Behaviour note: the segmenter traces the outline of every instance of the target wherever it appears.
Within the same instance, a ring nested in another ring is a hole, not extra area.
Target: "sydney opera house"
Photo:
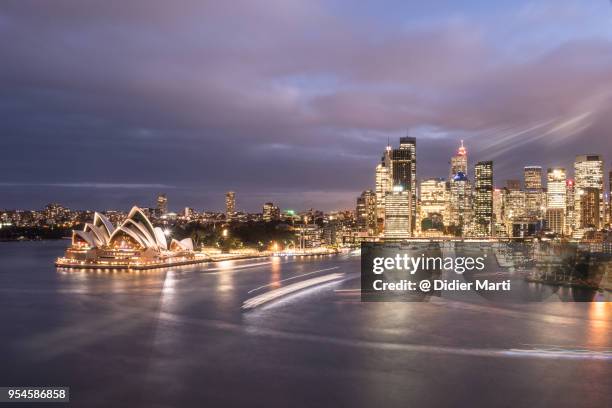
[[[133,207],[124,221],[116,228],[105,216],[96,212],[92,223],[86,223],[82,231],[73,231],[71,246],[67,249],[64,257],[57,259],[56,265],[63,267],[99,269],[104,268],[127,269],[146,269],[195,263],[205,260],[195,256],[192,240],[188,238],[179,241],[173,238],[169,243],[163,230],[158,227],[154,227],[141,209],[137,207]]]

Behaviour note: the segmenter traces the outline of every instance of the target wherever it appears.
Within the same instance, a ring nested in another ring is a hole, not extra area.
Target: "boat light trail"
[[[253,309],[259,306],[284,296],[310,287],[338,279],[345,275],[342,273],[335,273],[326,275],[299,282],[256,296],[245,301],[242,306],[243,310]]]

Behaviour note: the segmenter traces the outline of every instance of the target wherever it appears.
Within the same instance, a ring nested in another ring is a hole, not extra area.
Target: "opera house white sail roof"
[[[57,259],[55,263],[58,267],[88,269],[148,269],[191,264],[209,261],[209,257],[201,254],[196,256],[191,238],[180,240],[172,239],[169,243],[163,230],[158,227],[154,227],[144,212],[139,208],[135,206],[130,211],[125,220],[115,227],[103,214],[95,213],[93,223],[86,223],[83,229],[73,231],[71,245],[66,251],[65,256]]]
[[[179,241],[173,238],[169,244],[162,229],[158,227],[154,227],[141,209],[135,206],[130,211],[126,219],[116,228],[112,224],[103,214],[95,212],[93,223],[87,223],[82,231],[73,231],[72,242],[74,247],[102,248],[111,249],[133,249],[161,251],[193,251],[193,244],[190,237]]]

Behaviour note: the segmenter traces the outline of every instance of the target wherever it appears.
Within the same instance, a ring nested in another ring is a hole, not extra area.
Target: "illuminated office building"
[[[565,224],[565,234],[569,236],[572,235],[573,231],[575,228],[575,185],[574,180],[568,179],[566,182],[566,201]]]
[[[452,180],[453,177],[459,173],[461,173],[467,176],[468,172],[467,150],[464,145],[463,140],[461,140],[461,144],[457,151],[457,154],[451,157],[450,166],[449,180]]]
[[[587,187],[579,190],[576,195],[576,207],[579,208],[577,216],[577,228],[583,232],[587,229],[596,229],[600,228],[601,224],[600,200],[601,192],[599,189],[591,187]]]
[[[504,225],[505,215],[504,217],[505,205],[505,198],[506,196],[503,189],[495,188],[493,191],[493,215],[494,219],[493,222],[494,228],[493,235],[498,236],[507,235],[503,232],[505,231]]]
[[[472,193],[471,184],[466,176],[462,172],[458,172],[450,182],[449,203],[449,208],[448,212],[450,220],[450,225],[453,226],[457,235],[466,233],[467,227],[471,224],[472,218]]]
[[[392,149],[388,144],[379,164],[376,166],[375,181],[376,204],[377,232],[378,233],[382,232],[384,221],[385,197],[387,193],[391,191],[392,183],[392,170],[391,159]]]
[[[525,190],[542,190],[542,166],[525,166],[524,169],[524,184]]]
[[[472,210],[472,196],[471,185],[467,177],[468,163],[467,150],[462,140],[456,154],[451,157],[448,188],[447,220],[445,224],[454,228],[456,234],[464,234],[471,220]]]
[[[159,194],[157,198],[157,206],[156,213],[157,211],[157,216],[162,216],[166,214],[167,214],[168,210],[167,202],[167,198],[166,194]]]
[[[370,190],[366,190],[357,198],[356,213],[356,220],[359,231],[366,232],[370,236],[375,235],[377,228],[376,205],[376,194]]]
[[[481,237],[488,237],[492,235],[493,229],[493,161],[482,161],[477,163],[475,167],[474,184],[474,222],[473,226],[475,235]]]
[[[575,221],[576,228],[573,234],[577,237],[581,237],[583,232],[582,229],[588,227],[597,229],[601,227],[601,222],[603,219],[604,208],[603,201],[604,184],[603,167],[603,161],[600,155],[591,154],[587,155],[577,155],[574,165],[575,189]],[[590,189],[589,194],[593,193],[593,189],[597,189],[599,194],[598,201],[599,208],[597,217],[591,217],[587,220],[582,219],[583,216],[590,215],[591,208],[586,211],[581,206],[582,203],[588,204],[592,203],[584,198],[586,189]],[[593,221],[598,221],[594,225]]]
[[[420,195],[419,218],[420,227],[423,227],[423,223],[426,223],[426,229],[439,227],[444,225],[447,221],[447,204],[448,200],[445,180],[440,178],[432,178],[421,181],[419,191]]]
[[[504,216],[506,220],[510,222],[524,218],[526,213],[525,208],[525,194],[523,190],[521,190],[521,184],[520,180],[512,179],[510,180],[506,180],[506,187],[504,191],[505,195],[505,212]]]
[[[609,187],[607,201],[608,209],[608,213],[607,224],[612,227],[612,171],[610,171],[609,174]]]
[[[225,194],[226,217],[227,219],[231,219],[234,217],[236,210],[235,196],[235,192],[231,191],[230,191]]]
[[[266,202],[268,203],[264,203],[262,210],[262,217],[263,221],[268,222],[278,220],[280,219],[280,209],[271,202]]]
[[[404,191],[403,186],[394,186],[391,192],[386,195],[385,200],[384,238],[390,240],[405,239],[410,237],[412,233],[411,206],[412,194],[408,191]]]
[[[542,184],[542,168],[539,166],[526,166],[524,169],[524,181],[525,203],[525,215],[532,220],[537,220],[541,219],[543,214],[544,200]]]
[[[393,149],[391,153],[391,174],[393,186],[401,186],[404,192],[410,194],[411,198],[410,203],[410,216],[411,226],[410,230],[413,231],[415,226],[416,216],[417,189],[416,172],[416,138],[412,137],[400,137],[400,144],[398,149]]]
[[[566,170],[563,168],[549,168],[547,172],[547,198],[546,219],[549,230],[554,232],[557,234],[563,234],[566,230],[565,222],[566,214],[567,190]]]

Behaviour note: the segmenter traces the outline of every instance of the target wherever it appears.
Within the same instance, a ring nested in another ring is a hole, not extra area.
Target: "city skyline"
[[[266,193],[251,194],[251,196],[263,197],[263,201],[241,207],[236,205],[236,192],[225,190],[221,194],[222,204],[215,207],[201,207],[188,203],[173,203],[168,207],[168,191],[173,191],[176,187],[161,185],[151,186],[151,191],[158,191],[141,201],[137,201],[138,205],[150,208],[155,208],[163,213],[168,212],[180,212],[186,208],[223,213],[228,213],[228,193],[233,197],[229,199],[235,212],[252,213],[260,212],[265,204],[275,203],[280,204],[279,209],[294,209],[302,212],[311,209],[327,211],[343,211],[354,207],[354,198],[362,191],[370,189],[374,192],[377,188],[379,176],[378,172],[379,167],[375,167],[374,175],[368,184],[353,194],[351,201],[346,207],[320,208],[313,206],[292,206],[284,205],[281,197],[271,201],[275,194],[266,195]],[[608,174],[612,175],[612,170],[608,173],[605,159],[602,155],[591,152],[584,154],[576,154],[568,167],[568,172],[564,166],[553,166],[549,167],[534,163],[517,167],[516,173],[522,175],[515,178],[500,178],[496,168],[492,182],[492,189],[502,189],[510,183],[520,182],[519,187],[528,194],[533,189],[529,180],[531,171],[538,170],[540,179],[539,189],[547,190],[547,183],[546,169],[562,169],[565,177],[572,182],[575,174],[575,163],[581,157],[597,157],[603,162],[601,186],[601,202],[603,206],[610,191],[606,188],[612,185],[612,178],[606,179]],[[404,189],[413,191],[415,187],[420,201],[420,187],[422,183],[436,179],[443,180],[450,180],[452,175],[461,170],[465,173],[468,179],[473,179],[475,166],[484,161],[491,162],[493,160],[477,160],[467,154],[468,150],[464,140],[459,140],[459,146],[454,148],[455,154],[446,162],[447,174],[449,167],[451,176],[447,178],[439,176],[421,176],[417,170],[419,161],[414,158],[410,159],[416,164],[413,170],[416,175],[414,182],[408,181],[413,187]],[[413,145],[412,149],[416,153],[417,145],[417,138],[401,136],[398,149],[394,149],[389,140],[379,163],[387,161],[387,165],[395,161],[392,158],[394,151],[402,152],[402,144],[409,140]],[[60,199],[50,198],[38,207],[0,207],[0,210],[37,210],[49,203],[58,203],[75,209]],[[103,208],[95,206],[84,208],[75,208],[81,210],[101,211],[121,209],[119,206]],[[131,189],[129,184],[118,184],[115,188],[124,189]],[[65,185],[66,188],[80,188],[86,186],[74,185]],[[392,180],[392,185],[402,184],[403,180]],[[146,188],[145,186],[137,185],[133,189]],[[104,190],[113,187],[97,186]],[[452,160],[463,160],[457,164]],[[380,198],[376,204],[381,207]],[[439,167],[444,168],[444,164],[440,163]],[[242,198],[242,194],[238,191],[238,195]]]
[[[437,163],[448,161],[448,147],[463,138],[470,147],[472,159],[495,161],[499,179],[518,178],[517,157],[527,165],[570,168],[576,152],[598,152],[610,163],[612,42],[610,2],[468,2],[434,5],[405,2],[373,3],[326,3],[294,1],[262,4],[252,2],[225,4],[187,1],[176,7],[157,2],[109,10],[103,2],[85,5],[65,3],[30,6],[26,1],[6,3],[0,12],[0,42],[5,58],[0,83],[4,91],[0,101],[0,129],[6,154],[0,164],[0,208],[36,208],[57,199],[74,208],[128,208],[135,202],[144,204],[162,190],[172,197],[170,205],[223,209],[223,193],[229,189],[239,192],[244,210],[252,211],[267,200],[328,210],[351,207],[354,197],[371,180],[370,165],[378,159],[378,146],[407,133],[419,139],[420,178],[446,176]],[[219,24],[231,15],[233,24]]]
[[[151,191],[142,201],[132,201],[130,205],[136,202],[141,206],[153,208],[163,206],[163,212],[179,212],[187,207],[204,211],[227,212],[228,199],[227,194],[237,194],[233,191],[223,190],[215,201],[222,202],[212,207],[202,207],[186,202],[177,204],[171,201],[171,208],[168,210],[168,191],[175,191],[179,188],[168,185],[147,185],[113,184],[108,186],[103,183],[97,186],[93,183],[75,184],[56,183],[56,187],[61,187],[78,189],[90,187],[105,190],[115,188],[122,190],[137,190],[142,189]],[[253,213],[261,212],[264,203],[272,202],[280,204],[280,209],[294,209],[303,211],[314,208],[325,211],[342,211],[354,207],[354,199],[363,189],[346,193],[351,195],[350,203],[343,207],[334,207],[298,206],[284,205],[283,195],[272,193],[264,193],[246,194],[248,205],[242,203],[242,207],[236,207],[236,212]],[[508,183],[520,182],[520,188],[529,193],[530,188],[528,180],[529,172],[537,169],[540,173],[541,180],[546,181],[546,169],[557,168],[566,169],[562,166],[548,166],[533,163],[516,167],[512,174],[521,174],[516,177],[500,178],[497,168],[493,180],[493,189],[500,189],[506,187]],[[473,178],[474,167],[480,162],[493,160],[477,160],[472,157],[470,148],[470,158],[466,160],[468,148],[464,139],[460,139],[459,145],[450,150],[455,152],[446,163],[435,163],[437,167],[450,169],[451,174],[459,168],[464,169],[469,178]],[[574,163],[579,157],[598,156],[603,162],[603,171],[602,194],[610,193],[606,189],[608,185],[612,186],[612,179],[606,180],[607,172],[606,159],[602,155],[591,152],[574,155],[574,159],[567,167],[570,171],[566,173],[568,180],[572,180],[575,172]],[[402,144],[407,140],[414,144],[413,149],[416,153],[418,138],[402,136],[399,139],[398,149],[394,149],[388,139],[386,149],[389,154],[387,159],[389,165],[392,161],[393,151],[402,152]],[[412,159],[415,163],[414,171],[416,175],[415,181],[409,183],[419,191],[421,183],[435,179],[447,179],[441,176],[421,176],[420,170],[416,171],[419,165],[417,160]],[[58,198],[51,197],[36,207],[0,207],[0,210],[33,210],[42,208],[45,204],[57,202],[71,208],[75,208]],[[90,207],[77,209],[84,210],[101,211],[121,208],[121,206],[102,207],[94,205]],[[374,175],[365,188],[375,190],[379,176],[377,166]],[[457,158],[464,161],[457,164],[453,161]],[[540,188],[546,188],[546,183],[540,182]],[[379,162],[385,162],[385,152]],[[12,183],[0,183],[0,187],[9,185]],[[446,146],[439,146],[439,150],[446,150]],[[262,201],[252,202],[255,198]],[[240,191],[241,201],[244,197]],[[602,205],[605,199],[602,195]],[[422,160],[420,153],[418,160]],[[437,173],[444,174],[444,170]],[[38,186],[35,182],[31,186]]]

